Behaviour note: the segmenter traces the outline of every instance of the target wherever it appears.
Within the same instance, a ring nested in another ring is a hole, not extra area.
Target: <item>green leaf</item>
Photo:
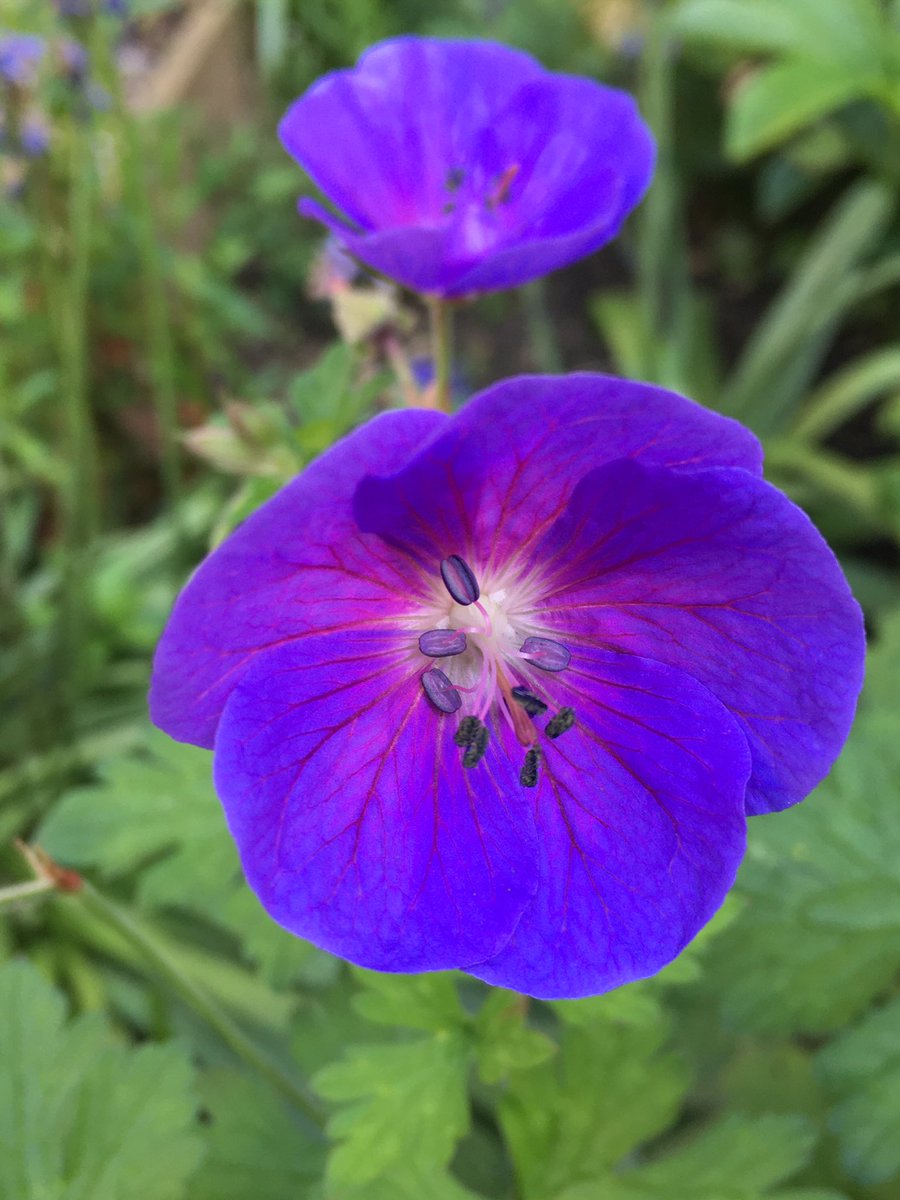
[[[323,1200],[484,1200],[448,1174],[435,1168],[406,1167],[386,1177],[359,1186],[327,1185]]]
[[[142,753],[114,757],[101,765],[101,783],[69,793],[53,811],[39,831],[37,840],[54,858],[71,867],[96,869],[104,879],[117,879],[136,873],[139,902],[149,909],[181,908],[190,910],[238,935],[251,958],[260,962],[271,979],[281,983],[321,953],[287,933],[267,917],[241,875],[235,851],[211,783],[211,757],[207,751],[176,743],[158,731],[148,729]]]
[[[779,0],[687,0],[675,7],[670,19],[672,31],[684,38],[720,45],[737,50],[766,52],[791,51],[802,53],[809,41],[808,32],[800,12]]]
[[[806,439],[823,439],[855,415],[885,391],[900,388],[900,348],[889,347],[871,353],[833,375],[811,395],[793,431],[795,436]]]
[[[487,1084],[499,1083],[513,1071],[536,1066],[551,1058],[558,1048],[551,1038],[527,1025],[528,1001],[518,994],[492,988],[478,1014],[475,1027],[477,1060],[481,1076]]]
[[[724,411],[750,419],[756,429],[777,427],[789,413],[773,406],[771,396],[778,393],[778,382],[801,356],[807,356],[810,345],[820,337],[820,352],[827,347],[829,336],[848,303],[855,301],[858,284],[852,274],[881,236],[888,225],[895,202],[890,191],[877,182],[863,181],[852,186],[836,204],[816,232],[794,274],[770,306],[746,346],[726,388]],[[817,357],[806,363],[807,374],[816,367]],[[794,400],[803,390],[803,379],[791,395]]]
[[[850,740],[830,776],[805,803],[785,813],[755,818],[750,822],[750,847],[736,887],[747,905],[726,936],[713,943],[702,987],[713,990],[729,1023],[744,1030],[775,1032],[833,1030],[857,1014],[893,979],[900,965],[900,827],[896,819],[896,781],[900,773],[900,754],[895,719],[866,697]],[[891,637],[870,654],[871,700],[881,699],[896,680],[895,642]]]
[[[739,89],[729,111],[726,129],[726,151],[737,162],[744,162],[783,141],[807,125],[846,103],[877,92],[881,80],[871,69],[861,66],[850,69],[846,65],[825,63],[808,59],[792,59],[760,70]]]
[[[583,1186],[565,1190],[555,1200],[627,1200],[759,1200],[772,1195],[771,1189],[798,1172],[808,1161],[815,1139],[812,1127],[801,1117],[765,1116],[753,1119],[732,1116],[721,1121],[649,1164],[624,1172],[619,1176],[603,1181],[601,1187]],[[778,1196],[785,1200],[792,1196],[799,1200],[803,1193],[779,1192]],[[834,1195],[829,1193],[806,1193],[808,1200],[811,1195]]]
[[[665,1129],[677,1112],[687,1087],[686,1069],[678,1059],[660,1050],[666,1031],[664,1023],[629,1025],[587,1020],[583,1023],[568,1023],[563,1032],[561,1051],[553,1060],[535,1068],[514,1073],[499,1107],[502,1127],[512,1153],[524,1200],[542,1200],[573,1184],[603,1176],[644,1141]],[[586,1002],[555,1007],[568,1015]]]
[[[869,1015],[856,1027],[844,1033],[819,1055],[819,1064],[826,1082],[841,1098],[830,1113],[829,1126],[839,1137],[843,1164],[852,1178],[866,1185],[882,1183],[900,1173],[900,1000],[896,999],[884,1008]]]
[[[433,1038],[402,1044],[353,1048],[343,1061],[324,1068],[312,1083],[325,1098],[347,1105],[329,1121],[329,1133],[341,1143],[330,1156],[328,1174],[333,1185],[359,1184],[411,1167],[425,1171],[448,1162],[458,1140],[467,1132],[469,1121],[466,1083],[469,1055],[468,1043],[458,1034],[439,1034]]]
[[[114,1043],[103,1022],[91,1015],[66,1023],[64,1001],[28,963],[13,961],[0,969],[0,1195],[21,1200],[179,1200],[187,1195],[186,1184],[202,1156],[202,1143],[195,1126],[196,1103],[189,1060],[177,1046],[144,1046],[132,1051]]]
[[[458,1028],[465,1023],[466,1017],[459,1000],[453,975],[449,973],[435,973],[416,975],[396,975],[358,969],[353,973],[364,989],[355,997],[354,1006],[367,1019],[382,1024],[432,1032]]]
[[[885,25],[877,0],[725,0],[685,0],[672,14],[672,30],[681,36],[739,51],[781,53],[823,62],[871,64],[880,61]]]
[[[232,1070],[217,1070],[206,1074],[202,1082],[203,1101],[211,1122],[207,1137],[208,1153],[192,1184],[190,1200],[300,1200],[311,1193],[313,1182],[319,1179],[324,1168],[324,1147],[311,1141],[296,1113],[266,1084]]]

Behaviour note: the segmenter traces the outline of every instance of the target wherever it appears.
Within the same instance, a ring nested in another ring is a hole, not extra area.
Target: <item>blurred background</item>
[[[900,13],[895,0],[262,0],[0,0],[0,1199],[5,1200],[277,1200],[300,1197],[402,1200],[898,1200],[900,1192]],[[871,646],[868,682],[855,732],[833,774],[799,810],[752,821],[750,850],[732,899],[696,945],[657,978],[590,1001],[542,1005],[453,976],[382,977],[348,968],[269,923],[243,884],[209,779],[209,756],[152,732],[144,710],[151,655],[175,593],[208,548],[336,438],[379,408],[419,399],[429,377],[427,323],[416,299],[355,271],[295,209],[308,183],[277,143],[274,126],[287,104],[324,71],[348,65],[372,42],[404,32],[487,37],[525,48],[555,70],[595,77],[634,92],[661,146],[655,183],[623,235],[596,256],[517,292],[478,299],[459,311],[455,383],[462,397],[517,371],[604,370],[666,385],[747,423],[766,442],[767,476],[807,510],[836,550],[867,615]],[[14,841],[37,845],[94,886],[24,856]]]

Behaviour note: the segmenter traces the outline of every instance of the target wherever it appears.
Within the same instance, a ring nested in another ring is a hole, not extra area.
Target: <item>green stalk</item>
[[[641,62],[640,93],[642,110],[654,134],[657,145],[657,161],[653,184],[643,202],[638,218],[638,291],[647,337],[651,344],[666,333],[672,317],[677,291],[684,279],[679,259],[680,231],[678,184],[674,161],[673,79],[674,59],[666,17],[656,4],[651,9],[650,25]]]
[[[87,388],[87,318],[94,193],[94,178],[89,134],[74,121],[69,125],[69,185],[65,263],[51,264],[49,281],[56,298],[50,307],[57,318],[61,387],[65,409],[65,453],[68,467],[63,506],[63,538],[65,549],[60,631],[60,658],[66,665],[64,693],[66,712],[72,712],[82,690],[81,672],[83,635],[90,548],[98,531],[99,495],[98,456]]]
[[[540,371],[549,374],[561,374],[563,370],[562,357],[551,315],[548,311],[546,300],[546,292],[544,280],[537,280],[521,288],[521,296],[529,339],[534,359]]]
[[[52,881],[40,878],[0,889],[0,909],[16,904],[35,895],[46,894],[55,890]]]
[[[216,1032],[240,1059],[266,1079],[320,1129],[323,1122],[323,1111],[316,1097],[305,1084],[286,1071],[256,1044],[209,995],[206,991],[183,971],[132,915],[84,881],[80,889],[67,894],[67,900],[82,907],[85,912],[102,920],[117,932],[189,1007]]]
[[[430,321],[432,352],[435,374],[434,382],[436,407],[449,413],[452,407],[451,395],[452,345],[452,312],[450,304],[438,297],[427,297]]]
[[[179,518],[178,504],[181,494],[181,472],[177,412],[177,379],[171,326],[168,313],[168,299],[161,263],[161,254],[153,205],[146,150],[139,120],[128,111],[121,79],[109,39],[113,23],[98,19],[93,22],[92,49],[113,95],[113,110],[122,149],[122,171],[124,199],[134,221],[135,243],[143,286],[144,329],[154,405],[160,432],[162,481],[166,500],[177,522]]]

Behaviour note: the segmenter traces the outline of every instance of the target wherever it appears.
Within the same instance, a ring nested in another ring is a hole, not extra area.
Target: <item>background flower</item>
[[[802,512],[760,478],[760,447],[745,429],[662,389],[595,376],[511,380],[476,398],[455,418],[414,411],[380,417],[329,452],[249,520],[203,566],[182,594],[157,654],[152,701],[153,718],[173,736],[215,747],[217,786],[249,880],[272,915],[295,932],[364,965],[393,971],[461,967],[491,982],[545,997],[591,994],[656,971],[676,954],[721,904],[744,850],[744,815],[794,805],[821,779],[846,737],[862,677],[862,619],[832,554]],[[461,652],[429,658],[431,630],[464,631]],[[488,739],[467,765],[472,718]]]
[[[654,158],[653,141],[630,96],[586,79],[550,73],[525,53],[492,43],[405,37],[381,43],[365,53],[355,68],[326,75],[290,107],[279,128],[281,140],[338,210],[336,215],[310,199],[301,201],[301,211],[322,221],[365,263],[417,291],[449,296],[513,287],[590,254],[614,236],[649,184]]]
[[[46,51],[46,41],[35,34],[0,34],[0,78],[7,83],[21,87],[29,87],[35,82],[39,65]]]

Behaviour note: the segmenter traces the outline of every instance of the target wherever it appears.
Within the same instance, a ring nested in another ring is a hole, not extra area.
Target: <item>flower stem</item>
[[[449,303],[438,297],[429,297],[427,302],[429,310],[433,361],[434,365],[434,384],[435,406],[445,412],[451,412],[452,332],[452,311]]]
[[[98,453],[88,394],[88,328],[87,319],[94,195],[94,180],[89,133],[74,120],[69,128],[69,190],[66,215],[67,235],[63,261],[52,264],[52,284],[58,293],[51,308],[56,320],[59,358],[66,406],[65,435],[66,481],[62,503],[64,557],[59,655],[66,668],[63,678],[67,712],[72,713],[83,688],[85,592],[89,558],[98,529],[99,496]]]
[[[93,26],[92,48],[113,96],[113,111],[122,150],[121,161],[124,197],[132,217],[134,242],[142,283],[144,331],[153,397],[159,429],[162,483],[168,506],[173,513],[177,531],[183,536],[179,503],[182,491],[182,469],[179,443],[177,373],[168,291],[164,274],[151,179],[152,163],[148,161],[147,139],[140,118],[129,111],[109,32],[113,23],[95,19]]]
[[[0,889],[0,909],[17,903],[32,896],[53,892],[55,886],[52,881],[39,878]]]
[[[320,1104],[307,1085],[283,1069],[244,1032],[207,992],[184,972],[131,914],[85,881],[77,890],[69,893],[68,902],[78,904],[89,914],[102,919],[127,941],[182,1000],[214,1030],[239,1058],[266,1079],[319,1128],[323,1122],[323,1114]]]

